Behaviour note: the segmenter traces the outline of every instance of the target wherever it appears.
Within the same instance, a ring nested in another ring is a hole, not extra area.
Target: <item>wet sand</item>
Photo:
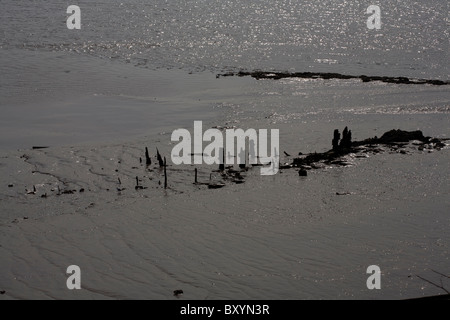
[[[136,141],[125,144],[66,147],[3,153],[0,162],[3,183],[0,187],[2,208],[0,248],[2,299],[320,299],[404,299],[439,294],[440,290],[419,279],[418,275],[436,281],[440,280],[430,269],[447,272],[449,263],[449,193],[447,176],[443,172],[450,159],[449,148],[429,153],[410,144],[407,155],[387,149],[382,153],[365,158],[349,158],[350,167],[325,166],[321,169],[310,171],[308,177],[299,177],[295,169],[285,170],[273,177],[261,177],[256,167],[245,173],[245,184],[228,184],[221,190],[210,190],[205,186],[194,185],[194,166],[168,166],[169,189],[163,189],[163,172],[156,164],[156,146],[164,156],[170,152],[170,145],[161,137],[157,140]],[[374,263],[382,269],[382,291],[369,291],[366,286],[366,268]],[[82,273],[82,291],[69,291],[66,287],[66,268],[73,264],[80,266]],[[147,167],[139,161],[147,144],[152,152],[153,165]],[[199,165],[199,181],[208,181],[212,167]],[[146,189],[135,191],[135,176]],[[177,298],[172,293],[181,288],[185,294]],[[280,145],[294,147],[283,140]]]
[[[436,295],[444,292],[417,277],[448,285],[448,280],[431,271],[447,272],[449,268],[449,198],[448,178],[449,149],[420,151],[414,143],[406,147],[404,152],[384,147],[383,152],[365,157],[349,154],[346,159],[348,166],[325,165],[301,178],[296,169],[285,170],[273,177],[261,177],[257,167],[243,173],[245,182],[239,185],[226,180],[224,188],[213,190],[206,185],[194,185],[194,168],[198,169],[198,182],[209,182],[211,172],[218,168],[207,166],[174,166],[170,160],[172,131],[182,127],[192,130],[194,120],[203,120],[205,128],[224,127],[280,129],[280,154],[285,151],[292,156],[281,156],[281,163],[291,163],[298,153],[324,152],[330,149],[334,129],[352,128],[354,140],[364,140],[392,129],[421,130],[427,136],[448,138],[449,102],[446,86],[363,83],[357,80],[283,79],[277,81],[246,78],[216,78],[214,74],[187,74],[175,71],[154,73],[130,67],[108,77],[109,64],[104,68],[97,64],[98,78],[109,79],[89,92],[94,79],[79,82],[64,105],[65,92],[25,94],[23,102],[2,94],[2,104],[8,111],[2,119],[2,150],[0,154],[0,269],[0,299],[387,299],[400,299]],[[71,265],[80,265],[82,291],[69,291],[66,286],[66,268]],[[366,268],[378,264],[382,271],[382,291],[368,291]],[[164,189],[163,170],[157,165],[156,148],[168,159],[168,189]],[[118,74],[128,78],[123,91],[112,92],[122,82]],[[149,149],[153,165],[145,167],[145,146]],[[213,172],[212,181],[221,182],[221,176]],[[174,298],[173,290],[183,290],[183,295]],[[92,65],[76,66],[86,72]],[[33,146],[51,147],[32,150]],[[142,188],[136,188],[136,176]]]
[[[420,130],[427,136],[449,139],[450,105],[448,77],[447,1],[439,0],[417,3],[397,2],[395,6],[382,5],[382,30],[368,30],[365,1],[316,2],[224,1],[171,2],[159,1],[82,1],[82,30],[68,30],[64,22],[65,10],[60,4],[23,1],[2,1],[0,52],[0,299],[406,299],[446,293],[431,283],[440,284],[449,290],[449,147],[426,149],[413,142],[401,148],[377,146],[382,152],[345,155],[342,164],[322,163],[302,177],[297,168],[285,169],[273,177],[261,177],[257,167],[242,174],[244,183],[236,184],[214,172],[210,182],[222,188],[208,189],[211,172],[218,168],[206,166],[174,166],[170,160],[170,133],[179,128],[192,129],[193,121],[203,121],[204,128],[221,127],[280,129],[280,152],[282,165],[293,163],[298,154],[325,153],[331,148],[334,129],[351,128],[354,140],[363,140],[393,129]],[[66,268],[72,264],[81,267],[81,290],[71,291],[66,288]],[[369,265],[378,265],[382,271],[381,290],[368,291],[366,270]],[[164,173],[155,157],[157,148],[167,160],[168,188],[164,188]],[[146,168],[144,148],[148,147],[153,164]],[[241,74],[245,72],[256,77],[222,77],[218,74]],[[198,169],[198,184],[194,184],[194,169]],[[174,296],[174,290],[182,290],[184,295]]]

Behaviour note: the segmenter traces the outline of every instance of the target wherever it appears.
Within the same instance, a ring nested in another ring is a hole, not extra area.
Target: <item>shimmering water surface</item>
[[[307,71],[311,70],[377,75],[411,76],[448,79],[448,1],[442,0],[418,1],[399,1],[391,0],[380,3],[383,27],[379,30],[369,30],[365,24],[369,15],[365,11],[374,1],[271,1],[267,0],[249,1],[198,0],[176,1],[157,0],[153,1],[76,1],[82,12],[82,29],[78,31],[68,30],[65,25],[66,15],[64,2],[48,1],[45,5],[35,1],[2,1],[0,14],[2,35],[0,44],[3,49],[17,48],[82,53],[97,57],[115,59],[150,68],[185,68],[189,70],[264,69]]]

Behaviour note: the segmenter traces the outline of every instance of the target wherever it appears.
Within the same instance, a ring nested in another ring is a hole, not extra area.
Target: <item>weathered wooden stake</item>
[[[162,167],[164,166],[164,163],[160,153],[159,152],[158,147],[157,149],[157,159],[159,163],[159,166]]]
[[[243,158],[244,159],[244,163],[239,163],[239,168],[241,169],[245,169],[246,167],[246,150],[242,149],[241,149],[239,157],[239,159]],[[243,156],[242,154],[243,152]]]
[[[151,163],[151,159],[149,155],[148,149],[146,146],[145,150],[146,164],[147,166],[151,165],[152,161]]]
[[[220,151],[218,151],[222,153],[222,162],[219,166],[219,170],[222,171],[226,170],[225,169],[225,153],[224,148],[220,148]]]
[[[339,150],[339,146],[340,134],[338,129],[335,129],[334,132],[334,136],[332,142],[332,146],[334,151],[338,151]]]
[[[164,157],[164,175],[165,179],[164,188],[167,189],[167,175],[166,168],[167,166],[166,161],[166,157]]]

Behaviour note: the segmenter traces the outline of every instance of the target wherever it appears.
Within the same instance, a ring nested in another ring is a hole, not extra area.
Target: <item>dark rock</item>
[[[2,295],[4,295],[6,292],[7,291],[1,290],[0,293]]]
[[[225,184],[219,183],[210,183],[212,184],[208,184],[208,188],[211,189],[219,189],[225,187]]]
[[[308,175],[307,170],[303,169],[302,168],[299,172],[299,176],[307,176]]]
[[[392,130],[383,134],[381,138],[378,139],[378,143],[389,143],[408,142],[414,140],[425,141],[425,137],[424,137],[422,132],[418,130],[419,131],[411,131],[411,132],[400,130]]]
[[[15,186],[13,184],[9,184],[8,186],[9,188],[13,188]]]

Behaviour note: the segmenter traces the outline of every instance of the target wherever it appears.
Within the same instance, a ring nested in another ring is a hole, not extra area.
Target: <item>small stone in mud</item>
[[[13,184],[9,184],[8,187],[11,188],[15,186]]]
[[[302,168],[299,172],[299,176],[307,176],[307,170],[303,169]]]
[[[82,188],[78,191],[81,193],[85,192],[85,190],[86,189]]]
[[[183,290],[175,290],[174,292],[174,296],[178,296],[184,294]]]
[[[26,217],[23,217],[24,220],[28,220],[30,218]]]
[[[6,292],[7,291],[1,290],[0,293],[2,295],[4,295]]]

